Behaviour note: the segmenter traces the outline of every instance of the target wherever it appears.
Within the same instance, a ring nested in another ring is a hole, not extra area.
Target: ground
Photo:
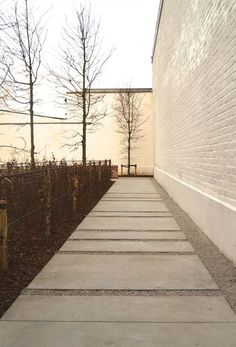
[[[83,220],[88,213],[112,184],[112,182],[108,182],[107,186],[97,192],[91,200],[83,200],[83,203],[80,203],[77,213],[74,215],[70,213],[66,216],[60,224],[55,224],[50,238],[46,240],[44,230],[40,230],[37,228],[32,228],[32,225],[24,223],[20,224],[19,227],[14,229],[14,232],[10,230],[9,235],[8,247],[9,251],[9,268],[6,274],[0,273],[0,294],[1,298],[0,303],[0,318],[7,309],[17,297],[20,293],[32,280],[37,274],[47,263],[62,245],[74,230],[79,223]]]

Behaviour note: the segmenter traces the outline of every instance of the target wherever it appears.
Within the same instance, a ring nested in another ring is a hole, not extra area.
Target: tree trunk
[[[30,110],[29,108],[30,116],[30,129],[31,149],[31,169],[35,169],[35,160],[34,155],[35,151],[34,138],[34,89],[33,91],[34,86],[33,77],[33,73],[32,69],[33,65],[31,57],[31,46],[32,42],[30,42],[30,37],[29,32],[30,34],[29,21],[28,0],[25,0],[26,18],[26,30],[28,46],[27,49],[28,61],[27,65],[29,69],[29,86],[30,90],[29,101]]]
[[[130,176],[130,171],[131,157],[131,141],[130,136],[129,134],[128,141],[128,176]]]
[[[130,176],[130,165],[131,149],[131,123],[130,125],[131,121],[131,117],[130,100],[130,93],[128,93],[128,176]]]
[[[34,169],[35,169],[35,159],[34,155],[35,151],[34,136],[34,112],[33,108],[34,104],[33,93],[33,84],[32,77],[32,73],[30,70],[30,129],[31,147],[31,168]]]
[[[87,119],[83,120],[83,133],[82,148],[82,161],[84,166],[86,166],[87,159],[86,158],[86,120]]]
[[[82,94],[83,102],[83,120],[82,143],[82,161],[84,166],[86,166],[86,160],[87,162],[86,153],[86,125],[87,127],[86,120],[86,92],[84,87]]]
[[[86,124],[87,119],[86,104],[86,49],[85,40],[83,37],[83,82],[82,97],[83,115],[83,124],[82,151],[82,158],[83,166],[86,166],[86,160],[87,162],[86,153],[86,130],[87,122]]]

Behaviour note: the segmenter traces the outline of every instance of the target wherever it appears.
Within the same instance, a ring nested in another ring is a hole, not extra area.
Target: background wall
[[[99,112],[106,108],[107,110],[107,116],[102,120],[101,125],[94,134],[88,134],[87,143],[87,154],[88,160],[111,159],[113,164],[117,165],[126,164],[125,156],[121,151],[121,135],[117,133],[117,126],[115,118],[113,116],[112,106],[116,93],[119,91],[115,89],[102,89],[95,92],[105,95],[103,102],[98,105]],[[45,157],[52,160],[52,152],[58,161],[63,158],[81,160],[81,147],[74,151],[70,151],[68,147],[62,146],[71,141],[66,138],[72,133],[71,129],[78,129],[80,125],[35,125],[35,140],[36,150],[39,154],[35,156],[41,159]],[[131,155],[132,163],[138,164],[138,174],[145,175],[153,175],[153,127],[152,104],[152,89],[135,89],[142,99],[141,109],[145,118],[149,117],[143,125],[144,138],[139,139]],[[30,133],[29,126],[21,128],[17,126],[0,126],[1,140],[1,145],[11,144],[20,147],[24,144],[20,137],[24,137],[26,141],[28,150],[30,145],[29,138]],[[15,150],[9,150],[0,147],[0,160],[7,160],[12,156],[21,161],[27,159],[28,153],[23,153],[15,154]],[[20,121],[22,122],[29,121],[29,117],[21,115],[17,115],[0,113],[0,122],[15,122]],[[45,119],[35,117],[35,122],[54,121],[51,119]],[[68,116],[74,116],[68,109]],[[76,122],[76,117],[70,120]]]
[[[113,113],[112,106],[118,90],[114,89],[101,89],[100,93],[105,95],[103,102],[104,103],[100,105],[101,109],[106,105],[108,116],[102,121],[102,125],[97,133],[89,135],[88,140],[88,151],[90,159],[94,159],[103,153],[103,158],[111,158],[113,163],[119,165],[119,172],[121,164],[127,164],[127,154],[123,152],[121,143],[122,135],[116,132],[118,128]],[[133,89],[139,94],[142,101],[141,104],[141,109],[144,119],[148,118],[146,122],[142,126],[144,136],[135,143],[135,147],[131,152],[131,162],[137,165],[138,174],[143,175],[153,175],[153,123],[152,100],[152,89]]]
[[[153,60],[153,92],[155,123],[155,153],[154,158],[155,176],[168,191],[202,228],[224,253],[236,262],[236,58],[236,0],[207,0],[203,1],[195,0],[164,0],[160,20]]]

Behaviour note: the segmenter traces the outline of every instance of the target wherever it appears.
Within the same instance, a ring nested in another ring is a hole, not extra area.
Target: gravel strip
[[[80,254],[95,255],[125,255],[147,255],[145,256],[154,255],[160,255],[158,254],[165,255],[195,255],[195,252],[188,251],[184,252],[166,252],[158,251],[160,252],[155,252],[149,251],[151,252],[133,251],[60,251],[60,250],[56,253],[59,254],[67,254],[76,255]]]
[[[115,239],[103,238],[105,239],[98,238],[100,239],[92,238],[74,238],[70,237],[67,241],[73,241],[77,242],[82,241],[99,241],[97,242],[104,241],[124,242],[128,241],[135,242],[147,242],[145,243],[152,242],[182,242],[188,242],[188,240],[184,239]]]
[[[115,232],[113,233],[120,232],[125,232],[125,233],[134,231],[135,232],[140,232],[142,233],[151,232],[149,231],[158,233],[169,232],[179,232],[182,230],[140,230],[120,229],[80,229],[78,228],[74,231],[77,232],[95,232],[97,231],[102,233],[103,232]],[[73,238],[73,233],[72,236]]]
[[[87,231],[85,232],[94,231],[101,231],[118,232],[133,232],[131,231],[138,232],[179,232],[182,231],[178,229],[164,230],[151,230],[153,229],[146,230],[138,229],[140,230],[134,229],[98,229],[100,228],[94,229],[78,229],[78,227],[75,231],[77,232],[82,231]],[[168,218],[170,218],[175,219],[172,216]]]
[[[131,290],[127,289],[123,290],[93,290],[95,289],[87,290],[77,289],[69,290],[71,289],[62,290],[34,289],[24,289],[21,294],[24,295],[33,295],[56,296],[223,296],[219,289],[211,290],[207,290],[209,289],[204,290],[200,289],[201,290],[141,290]]]
[[[142,216],[144,215],[139,216],[135,216],[127,215],[128,216],[121,215],[123,216],[119,215],[95,215],[97,216],[92,215],[88,215],[87,217],[92,218],[101,218],[105,217],[112,218],[151,218],[149,217],[154,218],[170,218],[174,216],[172,215],[166,215],[160,216],[162,215],[157,216],[157,215],[152,216],[148,215],[150,216]]]
[[[174,201],[158,183],[154,181],[156,187],[163,200],[172,213],[180,227],[182,232],[185,234],[188,240],[203,263],[208,270],[224,296],[236,314],[236,270],[232,262],[226,258],[201,230],[192,220]],[[185,295],[188,295],[187,291]]]

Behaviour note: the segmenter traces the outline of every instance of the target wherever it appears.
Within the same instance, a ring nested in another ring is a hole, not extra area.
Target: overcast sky
[[[114,87],[124,87],[126,83],[130,82],[133,87],[151,87],[152,83],[151,68],[151,60],[157,14],[160,0],[56,0],[32,0],[30,1],[38,10],[38,15],[42,11],[51,8],[47,16],[48,36],[44,50],[44,62],[51,65],[57,63],[57,50],[60,43],[62,28],[66,14],[69,18],[75,7],[79,8],[81,3],[91,4],[95,17],[101,20],[101,31],[106,49],[114,48],[113,53],[110,59],[106,64],[100,78],[95,87],[105,88]],[[44,100],[38,111],[45,114],[56,114],[60,113],[53,102],[56,96],[44,87],[44,92],[41,96]],[[8,0],[4,3],[9,5],[10,1]]]
[[[134,86],[143,87],[151,87],[151,59],[157,13],[159,4],[159,0],[91,0],[83,2],[91,3],[96,17],[101,19],[101,32],[104,39],[104,44],[108,47],[114,47],[113,55],[104,70],[104,74],[101,79],[100,85],[104,87],[114,87],[119,86],[126,80],[132,79]],[[55,36],[60,40],[59,34],[61,25],[64,19],[64,13],[70,15],[72,7],[80,5],[81,1],[69,0],[36,0],[39,6],[49,7],[52,4],[50,23],[51,22],[48,40],[55,43]]]

